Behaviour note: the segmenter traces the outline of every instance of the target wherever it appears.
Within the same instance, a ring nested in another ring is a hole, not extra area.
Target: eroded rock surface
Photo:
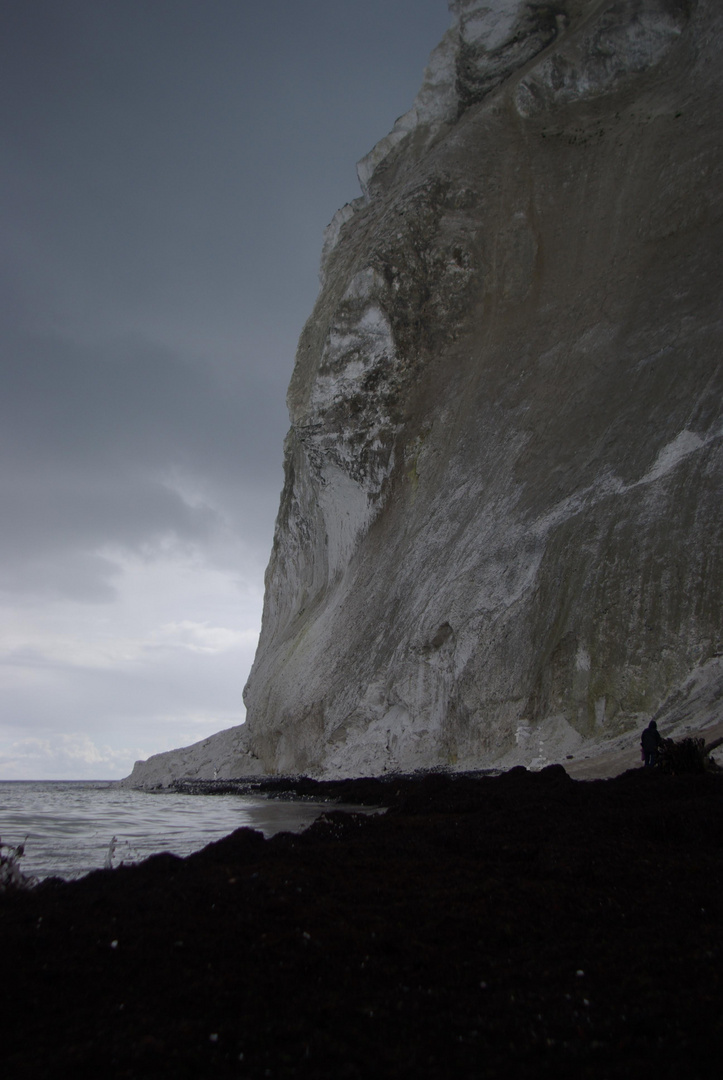
[[[221,776],[257,772],[368,774],[441,765],[544,764],[621,736],[661,709],[683,724],[688,688],[705,684],[711,720],[721,707],[721,435],[721,49],[723,12],[716,0],[525,0],[454,0],[451,29],[433,55],[415,105],[359,166],[364,196],[340,211],[325,235],[321,293],[301,339],[288,399],[292,425],[286,443],[286,478],[267,578],[262,637],[245,695],[249,720],[225,738]]]

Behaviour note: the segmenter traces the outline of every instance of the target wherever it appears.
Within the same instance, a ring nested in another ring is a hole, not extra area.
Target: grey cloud
[[[4,553],[0,575],[0,594],[7,600],[14,600],[26,604],[42,601],[67,599],[86,603],[110,603],[116,598],[116,583],[121,569],[110,559],[92,552],[55,547],[52,552],[45,555],[10,550]]]
[[[127,668],[98,668],[61,662],[47,656],[40,650],[20,648],[0,659],[0,668],[23,668],[30,674],[44,679],[52,690],[54,709],[48,710],[47,704],[26,703],[21,688],[9,687],[7,693],[8,717],[5,726],[14,732],[21,732],[30,722],[36,731],[72,730],[75,710],[106,717],[105,726],[111,731],[121,720],[127,729],[133,717],[160,717],[183,713],[216,711],[221,714],[236,706],[235,717],[228,722],[242,722],[243,708],[238,689],[241,649],[213,656],[200,656],[184,651],[182,657],[174,656],[162,657],[144,668],[141,663]]]
[[[173,536],[180,542],[206,544],[225,523],[204,497],[204,490],[216,505],[228,503],[227,509],[252,542],[269,544],[269,524],[280,483],[281,408],[275,409],[260,378],[248,377],[246,396],[229,395],[213,372],[170,358],[160,352],[131,345],[98,356],[46,339],[6,361],[0,415],[0,446],[4,465],[0,478],[3,513],[0,520],[1,582],[23,592],[33,583],[32,593],[50,586],[71,596],[95,599],[111,595],[112,569],[96,550],[110,544],[139,549]],[[200,493],[190,504],[173,486],[174,476]],[[261,500],[263,521],[243,510]],[[48,567],[40,568],[45,559],[58,565],[57,581]]]
[[[194,365],[142,340],[108,341],[93,349],[59,338],[26,336],[11,341],[3,370],[4,393],[0,405],[0,441],[6,461],[16,454],[30,464],[47,464],[54,468],[76,466],[88,472],[119,468],[131,463],[153,469],[172,463],[195,462],[199,469],[228,469],[237,477],[246,470],[257,477],[274,454],[273,436],[264,418],[271,414],[278,425],[283,409],[275,399],[276,386],[254,370],[241,372],[243,392],[230,394],[222,373],[216,373],[211,365]]]

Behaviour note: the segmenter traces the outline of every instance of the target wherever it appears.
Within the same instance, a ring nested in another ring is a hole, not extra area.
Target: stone
[[[341,211],[326,234],[322,290],[301,338],[288,396],[291,427],[285,446],[285,481],[268,572],[261,639],[246,691],[247,724],[226,734],[224,768],[250,772],[347,776],[434,767],[544,766],[639,730],[656,711],[684,725],[691,688],[704,683],[714,719],[723,697],[722,594],[721,146],[723,12],[716,0],[556,0],[454,0],[451,29],[431,60],[417,103],[359,166],[364,195]]]

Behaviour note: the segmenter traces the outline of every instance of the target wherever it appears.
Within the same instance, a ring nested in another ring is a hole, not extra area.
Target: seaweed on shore
[[[0,946],[7,978],[2,988],[5,1075],[21,1080],[58,1074],[63,1069],[112,1078],[297,1077],[308,1080],[466,1076],[603,1079],[709,1077],[721,1038],[723,907],[723,777],[712,773],[672,776],[640,767],[611,780],[577,781],[555,766],[534,774],[518,768],[494,778],[432,774],[398,779],[386,788],[391,808],[382,815],[343,812],[333,806],[303,834],[281,833],[266,841],[259,832],[244,828],[184,859],[160,854],[137,865],[97,871],[76,882],[45,881],[31,891],[0,896]]]

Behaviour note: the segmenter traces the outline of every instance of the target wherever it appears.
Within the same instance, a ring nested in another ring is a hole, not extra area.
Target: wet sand
[[[637,768],[609,780],[575,781],[558,765],[534,774],[518,768],[498,777],[431,775],[336,784],[335,798],[389,805],[384,815],[329,812],[303,835],[281,834],[269,840],[244,829],[184,860],[161,854],[136,867],[96,872],[77,883],[47,882],[28,894],[1,897],[3,1072],[9,1078],[85,1075],[108,1077],[476,1077],[717,1077],[723,1022],[723,780],[717,775],[669,777]]]

